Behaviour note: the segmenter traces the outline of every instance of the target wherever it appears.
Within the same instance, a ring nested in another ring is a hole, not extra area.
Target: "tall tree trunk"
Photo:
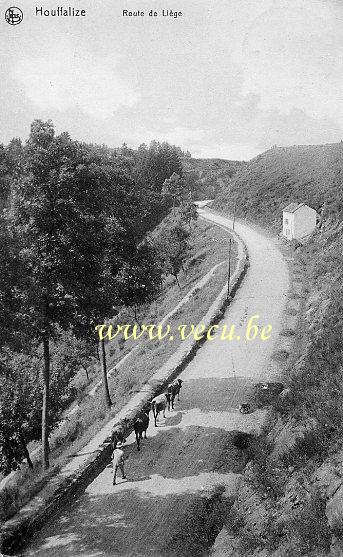
[[[134,315],[134,319],[138,326],[139,326],[139,330],[141,330],[141,325],[138,319],[138,310],[136,304],[133,308]]]
[[[46,333],[43,339],[44,362],[43,375],[43,395],[42,418],[42,465],[44,470],[49,469],[49,445],[48,438],[49,434],[48,427],[49,400],[50,368],[50,360],[49,339]]]
[[[81,363],[81,367],[84,369],[86,374],[87,380],[89,383],[89,375],[87,367],[85,366]]]
[[[23,448],[24,454],[27,461],[28,465],[30,469],[33,469],[33,464],[31,459],[30,456],[25,439],[25,438],[22,432],[20,430],[19,435],[19,437],[21,444]]]
[[[180,290],[182,290],[178,279],[177,272],[176,274],[175,272],[174,277],[176,280],[178,286]]]
[[[105,341],[103,338],[100,342],[101,346],[101,365],[103,376],[103,380],[104,392],[106,407],[111,408],[112,403],[109,390],[107,372],[106,354],[105,345]]]

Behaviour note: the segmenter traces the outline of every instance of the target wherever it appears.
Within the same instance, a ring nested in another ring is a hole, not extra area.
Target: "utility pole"
[[[235,226],[236,213],[237,205],[237,196],[236,198],[234,208],[233,223],[232,229],[234,232]]]
[[[231,266],[231,243],[232,241],[230,237],[229,244],[229,257],[228,274],[227,292],[227,298],[231,297],[230,296],[230,290]]]

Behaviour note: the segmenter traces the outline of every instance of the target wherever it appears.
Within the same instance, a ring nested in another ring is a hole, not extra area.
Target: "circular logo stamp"
[[[23,13],[21,9],[17,7],[10,7],[6,10],[5,15],[5,20],[11,25],[17,25],[21,23],[23,19]]]

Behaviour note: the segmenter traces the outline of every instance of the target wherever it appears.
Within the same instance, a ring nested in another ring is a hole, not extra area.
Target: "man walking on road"
[[[116,485],[116,476],[118,467],[120,468],[122,479],[126,479],[126,478],[124,470],[124,454],[123,450],[117,448],[113,451],[112,455],[113,473],[113,485]]]

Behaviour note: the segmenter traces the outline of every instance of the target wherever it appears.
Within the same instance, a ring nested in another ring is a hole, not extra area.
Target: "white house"
[[[315,230],[316,226],[317,214],[315,210],[303,203],[291,203],[283,209],[283,235],[289,240],[295,239],[300,240],[311,234]]]

